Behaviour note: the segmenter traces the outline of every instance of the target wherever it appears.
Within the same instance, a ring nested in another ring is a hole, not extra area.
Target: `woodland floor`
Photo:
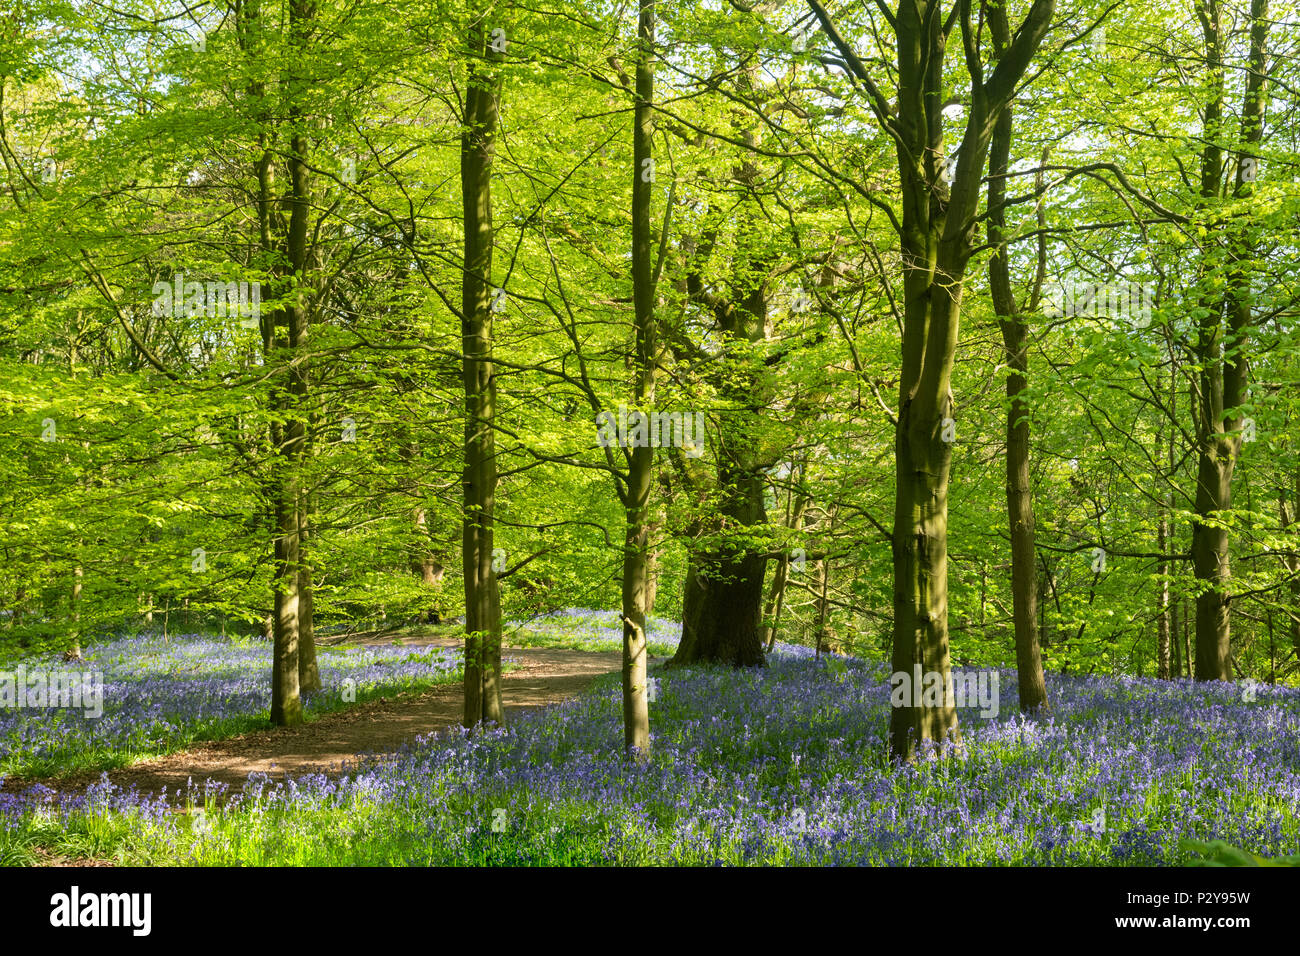
[[[290,729],[268,729],[202,744],[191,749],[106,772],[111,782],[124,788],[136,787],[143,793],[176,793],[209,779],[229,786],[228,794],[239,793],[251,773],[265,773],[275,780],[312,773],[341,774],[358,755],[393,753],[407,740],[459,725],[463,712],[463,690],[460,681],[416,694],[405,694],[353,706]],[[503,694],[507,718],[521,710],[555,704],[578,694],[599,676],[621,668],[621,653],[550,648],[505,648],[503,652],[519,666],[503,675]],[[20,791],[38,782],[60,792],[81,792],[101,778],[101,771],[48,779],[4,779],[3,790]],[[409,646],[459,647],[461,642],[454,638],[407,634],[400,642]],[[348,643],[392,645],[393,637],[356,638]]]

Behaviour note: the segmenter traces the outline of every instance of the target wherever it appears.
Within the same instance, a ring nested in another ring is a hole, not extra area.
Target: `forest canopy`
[[[314,635],[359,625],[464,620],[466,723],[500,720],[502,624],[569,607],[618,609],[623,629],[626,746],[646,748],[647,616],[682,621],[677,662],[760,666],[776,639],[947,675],[951,666],[1017,666],[1021,707],[1051,706],[1043,672],[1293,682],[1300,669],[1300,285],[1300,19],[1277,0],[1187,0],[1159,6],[1086,0],[931,3],[566,2],[562,4],[259,1],[201,4],[20,0],[0,15],[0,650],[15,657],[145,628],[263,634],[275,644],[272,720],[300,721],[299,694],[316,686]],[[956,710],[919,701],[893,710],[894,755],[956,732]]]

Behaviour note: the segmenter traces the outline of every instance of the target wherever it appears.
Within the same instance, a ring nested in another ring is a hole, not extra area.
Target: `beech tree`
[[[970,2],[901,2],[895,12],[883,11],[897,54],[896,90],[892,104],[867,64],[876,57],[859,55],[818,0],[808,2],[865,98],[877,123],[890,136],[897,152],[901,215],[885,207],[899,237],[903,267],[903,321],[897,418],[893,536],[894,594],[893,672],[937,676],[945,691],[943,704],[926,704],[916,686],[911,700],[891,712],[891,753],[895,759],[910,759],[924,740],[943,741],[957,736],[957,717],[950,690],[947,559],[948,485],[955,423],[951,379],[957,344],[963,283],[973,247],[980,188],[995,123],[1007,107],[1052,21],[1055,0],[1035,0],[1005,51],[985,71],[990,54],[984,41],[982,5],[978,22],[974,21]],[[951,155],[945,148],[943,114],[951,81],[945,72],[948,41],[957,28],[971,98],[960,143]]]
[[[568,5],[563,13],[514,5],[383,3],[186,8],[127,0],[104,7],[31,0],[0,31],[0,653],[78,650],[114,629],[266,635],[271,718],[292,724],[316,681],[313,633],[430,636],[429,610],[468,651],[463,720],[469,727],[502,720],[501,642],[543,612],[578,606],[617,614],[623,669],[623,746],[643,754],[650,741],[647,657],[676,621],[684,633],[675,664],[756,665],[786,642],[848,653],[922,679],[920,694],[890,715],[894,758],[958,736],[955,710],[923,693],[955,668],[1017,667],[1022,708],[1048,703],[1055,673],[1289,680],[1300,670],[1300,389],[1294,272],[1299,27],[1273,5],[976,2]],[[151,306],[151,290],[180,276],[260,287],[260,319]],[[705,420],[703,450],[602,440],[601,414],[618,408]],[[1151,283],[1149,323],[1097,310],[1048,316],[1044,289]]]
[[[643,416],[649,414],[654,401],[657,352],[655,306],[656,272],[653,261],[652,186],[656,178],[653,152],[654,114],[655,0],[641,0],[637,29],[633,124],[632,265],[635,349],[631,365],[633,403]],[[623,665],[622,670],[624,741],[627,750],[647,755],[650,747],[647,684],[646,610],[649,572],[648,530],[655,450],[645,441],[633,447],[624,449],[628,466],[626,480],[619,489],[621,502],[626,512],[622,582]]]
[[[1006,381],[1007,412],[1006,429],[1006,493],[1012,569],[1013,622],[1020,708],[1030,712],[1048,703],[1039,638],[1036,575],[1035,523],[1030,473],[1030,409],[1026,401],[1029,367],[1028,344],[1028,315],[1038,310],[1046,269],[1045,236],[1039,235],[1035,274],[1024,302],[1019,302],[1012,286],[1006,230],[1007,181],[1014,128],[1014,106],[1009,102],[996,118],[990,149],[988,188],[988,240],[995,250],[989,259],[989,285],[993,307],[997,315],[1009,371]],[[1010,41],[1008,22],[1004,6],[995,4],[988,8],[990,28],[997,56],[1003,55]],[[1044,218],[1040,208],[1038,223],[1041,229]],[[1036,185],[1043,186],[1040,172]]]
[[[500,91],[499,63],[505,38],[503,27],[491,27],[481,13],[470,26],[468,78],[461,149],[461,179],[464,232],[464,260],[461,302],[465,400],[463,566],[465,597],[466,660],[464,686],[465,724],[469,728],[482,721],[503,722],[500,680],[501,611],[494,559],[493,529],[497,473],[494,421],[496,392],[492,361],[492,313],[495,298],[492,283],[493,233],[491,180]]]
[[[1252,151],[1263,138],[1268,70],[1266,59],[1268,0],[1252,0],[1248,24],[1249,49],[1236,150],[1225,149],[1225,78],[1228,37],[1220,0],[1203,0],[1195,6],[1204,36],[1207,99],[1204,105],[1205,143],[1200,154],[1200,198],[1207,226],[1222,234],[1223,240],[1207,238],[1201,278],[1204,291],[1197,309],[1196,355],[1199,368],[1195,412],[1198,457],[1192,547],[1195,575],[1202,586],[1196,597],[1196,679],[1201,680],[1233,680],[1231,653],[1229,520],[1232,507],[1232,477],[1242,444],[1243,404],[1247,399],[1251,330],[1254,321],[1250,266],[1254,257],[1252,224],[1240,212],[1224,220],[1225,199],[1249,203],[1259,161]],[[1222,269],[1220,253],[1228,260],[1223,292],[1214,292],[1214,274]],[[1224,161],[1235,153],[1235,164]]]

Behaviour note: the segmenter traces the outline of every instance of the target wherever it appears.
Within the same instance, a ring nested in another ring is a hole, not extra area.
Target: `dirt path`
[[[463,706],[462,685],[458,682],[420,693],[376,700],[328,715],[297,728],[260,731],[199,745],[191,749],[107,773],[114,784],[156,794],[166,788],[169,795],[184,789],[191,778],[196,786],[206,778],[229,785],[231,793],[239,792],[251,772],[267,773],[276,780],[308,773],[337,773],[360,753],[391,753],[411,738],[459,725]],[[554,704],[577,695],[598,676],[621,668],[620,652],[589,652],[546,648],[506,649],[503,654],[523,666],[504,675],[503,693],[507,719],[521,710]],[[5,791],[19,790],[38,782],[63,792],[80,791],[100,778],[100,772],[44,781],[4,780]],[[456,640],[412,637],[402,641],[409,646],[460,647]],[[392,637],[379,642],[392,645]]]

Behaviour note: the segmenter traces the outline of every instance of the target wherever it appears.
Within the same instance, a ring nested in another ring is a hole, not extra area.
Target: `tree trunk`
[[[1046,621],[1046,610],[1049,602],[1051,581],[1046,563],[1040,560],[1042,570],[1038,577],[1037,592],[1037,602],[1039,610],[1038,628],[1042,647],[1051,647],[1053,640],[1053,633]]]
[[[1293,648],[1300,657],[1300,556],[1293,548],[1290,553],[1283,555],[1282,562],[1290,578],[1289,588],[1290,606],[1283,611],[1290,623],[1289,631]],[[1300,467],[1297,467],[1294,481],[1293,498],[1294,505],[1289,508],[1286,489],[1278,488],[1278,503],[1281,529],[1285,532],[1294,532],[1300,519]]]
[[[792,554],[786,549],[778,562],[762,619],[767,622],[760,636],[765,643],[766,653],[773,653],[783,612]],[[795,499],[787,514],[786,524],[792,530],[798,530],[802,528],[804,514],[810,499],[802,493],[795,494]]]
[[[292,478],[282,478],[281,496],[276,503],[275,513],[277,530],[274,579],[275,595],[271,722],[279,726],[294,726],[303,720],[300,693],[298,649],[299,629],[299,539],[296,488]]]
[[[789,553],[784,553],[777,563],[763,612],[764,623],[760,636],[765,648],[765,653],[770,654],[774,650],[784,604],[785,592],[789,574],[790,558]]]
[[[499,587],[493,564],[495,495],[497,476],[494,424],[496,391],[492,363],[492,261],[494,234],[492,216],[491,181],[499,103],[500,78],[492,66],[499,57],[488,41],[488,33],[480,18],[471,29],[465,124],[461,145],[461,176],[464,225],[464,267],[462,279],[462,340],[465,401],[463,563],[466,612],[466,660],[464,676],[464,725],[471,728],[482,722],[500,724],[505,722],[501,694],[501,631]]]
[[[651,546],[647,558],[645,605],[645,612],[647,619],[653,614],[658,592],[659,574],[660,568],[658,548]]]
[[[424,623],[435,624],[441,622],[442,603],[435,603],[432,595],[439,587],[445,575],[445,567],[424,547],[415,555],[413,563],[423,585],[430,593],[427,606],[422,609],[421,616]],[[424,529],[425,515],[424,508],[418,508],[417,527]]]
[[[312,522],[316,509],[314,494],[303,488],[300,499],[299,526],[300,557],[299,570],[299,691],[305,693],[320,690],[322,686],[317,659],[314,624],[314,570],[311,552]],[[304,419],[304,439],[302,444],[300,463],[305,464],[313,455],[312,444],[316,426],[315,415]],[[299,349],[305,349],[307,337],[310,333],[310,310],[303,317],[304,326],[299,343]],[[301,360],[304,398],[310,386],[310,371],[305,357]]]
[[[823,557],[818,563],[818,577],[820,587],[816,603],[815,654],[818,658],[823,651],[834,652],[834,630],[828,625],[829,613],[829,594],[831,570],[829,557]]]
[[[1234,440],[1211,425],[1202,434],[1196,500],[1196,518],[1193,523],[1192,552],[1194,571],[1198,580],[1210,588],[1196,597],[1196,679],[1201,680],[1232,680],[1229,599],[1230,570],[1228,534],[1226,528],[1204,523],[1226,517],[1231,508],[1231,479],[1237,451]],[[1216,377],[1213,370],[1208,368],[1202,374],[1203,384]]]
[[[737,547],[725,543],[691,558],[695,578],[688,577],[688,595],[699,601],[692,614],[683,616],[682,640],[672,660],[673,666],[703,662],[722,663],[734,666],[763,666],[763,647],[761,633],[762,599],[767,557],[752,547]],[[728,523],[743,529],[766,524],[762,476],[746,470],[737,474],[724,465],[720,467],[723,515],[733,520]],[[694,595],[690,586],[690,580],[695,580]]]
[[[276,603],[270,721],[279,726],[293,726],[302,723],[300,668],[302,613],[302,533],[304,501],[302,471],[307,435],[308,376],[305,353],[307,343],[310,303],[301,295],[277,310],[276,318],[284,318],[286,338],[279,341],[288,349],[277,349],[286,365],[287,386],[275,386],[274,398],[285,421],[275,447],[280,457],[275,478],[276,553],[273,581]],[[288,120],[294,131],[287,160],[290,190],[287,202],[289,221],[283,249],[294,288],[308,288],[309,226],[311,203],[308,155],[310,140],[300,127],[304,119],[298,98],[305,94],[305,82],[297,73],[307,61],[307,34],[315,9],[305,0],[290,0],[290,55],[295,60],[288,98]]]
[[[281,451],[276,487],[275,515],[277,532],[273,581],[275,605],[271,722],[280,726],[292,726],[302,722],[300,660],[303,613],[302,509],[301,464],[305,427],[300,409],[306,397],[306,383],[302,367],[290,365],[286,372],[290,382],[287,390],[277,389],[281,410],[286,419],[275,444]],[[291,159],[291,174],[295,181],[302,180],[301,188],[296,185],[292,219],[301,218],[303,231],[300,235],[291,224],[289,248],[294,250],[296,239],[305,242],[306,214],[305,167],[299,168],[303,158],[300,153]],[[289,306],[284,312],[288,325],[288,355],[305,346],[305,310],[300,306]],[[305,137],[295,137],[292,148],[306,150]]]
[[[1157,572],[1161,579],[1157,596],[1157,678],[1164,680],[1170,679],[1170,602],[1169,585],[1167,577],[1169,565],[1164,556],[1168,547],[1168,520],[1166,515],[1162,514],[1159,519],[1157,530],[1157,549],[1161,556],[1157,568]]]
[[[947,617],[947,494],[951,452],[939,445],[940,420],[952,409],[950,397],[932,410],[903,395],[896,439],[896,493],[893,548],[894,578],[894,637],[892,667],[895,674],[937,674],[942,687],[951,685]],[[957,737],[957,715],[950,696],[938,705],[925,705],[918,686],[906,702],[892,709],[890,727],[891,753],[896,760],[910,760],[923,740],[941,741]]]
[[[70,598],[70,613],[72,625],[72,642],[71,655],[78,660],[81,656],[80,629],[80,612],[79,608],[83,585],[83,569],[81,565],[77,565],[74,569],[73,582]]]
[[[1020,708],[1027,713],[1048,705],[1039,641],[1036,576],[1035,521],[1029,463],[1030,408],[1025,394],[1028,386],[1028,324],[1019,309],[1011,285],[1005,234],[1006,179],[1013,136],[1013,111],[1010,105],[997,117],[990,149],[990,171],[988,191],[989,236],[995,250],[989,265],[990,289],[1004,345],[1004,355],[1009,369],[1005,386],[1008,403],[1006,427],[1006,496],[1012,564],[1013,616]],[[990,24],[999,56],[1009,41],[1005,11],[1000,8],[991,15]],[[1040,247],[1039,268],[1033,299],[1037,300],[1043,277],[1044,255]]]
[[[682,640],[694,640],[694,636],[699,632],[701,616],[709,583],[703,574],[697,556],[694,552],[688,552],[688,563],[683,588]]]
[[[1006,492],[1012,556],[1013,612],[1020,706],[1025,712],[1049,705],[1040,651],[1035,564],[1035,523],[1029,465],[1029,432],[1028,411],[1021,396],[1028,385],[1020,373],[1027,370],[1027,346],[1023,323],[1014,319],[1004,324],[1004,339],[1012,368],[1005,385],[1010,403],[1007,424]]]
[[[1183,660],[1181,646],[1182,642],[1179,627],[1179,616],[1178,612],[1179,602],[1177,598],[1168,596],[1167,620],[1170,633],[1173,677],[1184,677]]]
[[[299,583],[299,691],[305,693],[319,690],[322,686],[317,660],[314,630],[314,608],[313,569],[308,548],[311,508],[304,508],[301,513]]]
[[[429,592],[428,598],[423,601],[417,619],[423,623],[434,623],[440,618],[441,607],[434,607],[433,593],[439,586],[445,573],[444,565],[433,555],[429,536],[427,512],[422,499],[423,491],[415,472],[418,467],[420,446],[410,436],[410,429],[401,427],[399,445],[403,462],[408,470],[407,492],[415,503],[410,512],[413,534],[415,541],[410,558],[410,568]],[[409,376],[404,374],[398,377],[408,387],[415,387]]]
[[[1196,679],[1232,681],[1229,601],[1231,580],[1228,530],[1224,527],[1232,508],[1231,480],[1241,446],[1239,405],[1244,401],[1248,372],[1247,347],[1252,315],[1249,268],[1242,265],[1252,257],[1251,240],[1226,229],[1231,269],[1227,293],[1219,300],[1204,295],[1196,348],[1200,366],[1197,435],[1199,460],[1192,542],[1194,572],[1203,589],[1196,599]],[[1206,43],[1210,98],[1205,109],[1206,145],[1201,152],[1201,196],[1212,209],[1222,196],[1223,148],[1224,51],[1218,0],[1207,0],[1197,5]],[[1267,0],[1252,0],[1249,61],[1241,120],[1241,143],[1247,147],[1258,143],[1262,137],[1266,78]],[[1247,199],[1252,188],[1244,176],[1244,165],[1239,162],[1233,196]],[[1204,271],[1208,273],[1215,265],[1207,263]]]
[[[1170,582],[1162,581],[1160,600],[1163,606],[1160,626],[1168,628],[1168,638],[1171,648],[1173,676],[1181,678],[1184,674],[1181,633],[1179,629],[1179,599],[1171,593]],[[1168,477],[1171,482],[1178,469],[1176,443],[1179,432],[1176,426],[1179,390],[1179,374],[1175,344],[1172,336],[1168,336],[1167,341],[1170,366],[1169,413],[1171,421],[1167,441],[1164,445]],[[1163,544],[1159,549],[1162,556],[1162,573],[1167,574],[1177,566],[1172,554],[1175,534],[1171,521],[1174,505],[1172,492],[1162,496],[1161,524],[1158,531],[1163,533]],[[1190,662],[1187,670],[1190,676]]]
[[[632,263],[635,334],[634,395],[636,408],[648,414],[655,398],[656,329],[651,216],[653,176],[645,174],[653,167],[653,116],[655,0],[643,0],[639,14],[633,126]],[[628,472],[622,498],[626,519],[622,582],[623,659],[622,666],[623,711],[626,751],[640,759],[647,757],[650,749],[647,680],[647,655],[645,625],[648,566],[649,499],[653,476],[653,449],[646,444],[626,449]]]

